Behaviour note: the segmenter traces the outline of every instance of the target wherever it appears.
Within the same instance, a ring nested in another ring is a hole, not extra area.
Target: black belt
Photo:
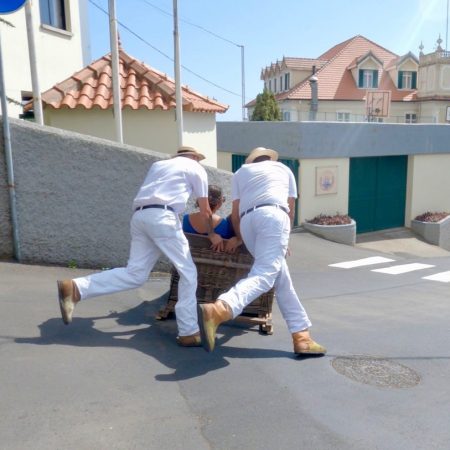
[[[268,206],[275,207],[279,208],[287,214],[288,214],[288,209],[278,204],[270,204],[266,203],[268,204],[261,204],[253,207],[245,211],[240,214],[240,218],[241,218],[247,214],[248,214],[259,208]]]
[[[158,204],[152,204],[148,205],[142,206],[136,208],[135,211],[151,208],[164,209],[170,210],[170,211],[174,212],[174,210],[171,206]]]

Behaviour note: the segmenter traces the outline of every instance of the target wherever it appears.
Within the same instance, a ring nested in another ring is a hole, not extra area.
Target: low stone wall
[[[73,263],[78,267],[97,268],[124,266],[127,262],[130,242],[129,223],[132,213],[132,201],[150,166],[155,161],[167,158],[166,154],[151,151],[49,127],[41,127],[35,124],[11,119],[11,132],[18,222],[19,244],[21,255],[21,262],[28,263],[67,265]],[[8,189],[5,183],[6,168],[2,139],[0,150],[0,258],[12,257],[12,235],[10,222]],[[223,186],[226,197],[230,198],[231,173],[204,166],[208,170],[209,182]],[[230,207],[221,209],[222,214],[229,213]],[[189,205],[189,211],[194,208],[192,200]],[[168,263],[163,261],[162,267]]]

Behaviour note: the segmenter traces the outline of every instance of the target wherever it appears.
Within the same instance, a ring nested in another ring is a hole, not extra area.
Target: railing
[[[436,118],[432,116],[421,116],[417,117],[416,122],[406,121],[405,116],[391,116],[378,119],[379,118],[373,117],[369,121],[367,115],[349,114],[348,120],[338,120],[337,117],[336,112],[322,112],[318,111],[316,117],[316,121],[327,122],[368,122],[393,123],[436,123]],[[309,112],[301,112],[298,117],[298,121],[302,122],[306,121],[310,121]]]

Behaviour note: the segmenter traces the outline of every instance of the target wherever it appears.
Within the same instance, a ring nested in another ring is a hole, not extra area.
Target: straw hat
[[[179,148],[177,152],[173,157],[188,155],[196,156],[197,157],[199,161],[205,159],[205,156],[199,152],[193,147],[185,146],[183,146]]]
[[[277,161],[278,159],[278,154],[279,153],[274,150],[262,147],[258,147],[254,149],[253,149],[248,156],[245,161],[246,164],[252,163],[255,159],[261,156],[268,156],[273,161]]]

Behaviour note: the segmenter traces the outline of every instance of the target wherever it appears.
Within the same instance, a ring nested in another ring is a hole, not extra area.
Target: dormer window
[[[287,72],[284,76],[284,86],[285,90],[289,90],[290,88],[290,74],[288,73]]]
[[[399,71],[398,74],[398,89],[416,89],[417,87],[417,72],[411,71]]]
[[[378,88],[378,70],[359,69],[359,80],[358,87],[361,88]]]

